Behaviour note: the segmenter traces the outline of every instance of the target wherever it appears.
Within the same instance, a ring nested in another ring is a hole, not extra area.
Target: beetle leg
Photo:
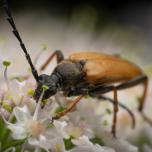
[[[64,56],[62,52],[63,51],[57,50],[56,51],[51,54],[51,55],[40,68],[40,71],[46,70],[45,69],[49,63],[50,63],[55,56],[56,56],[57,60],[57,63],[60,63],[63,59],[64,61]]]
[[[54,117],[53,116],[52,121],[55,120],[56,120],[62,117],[67,114],[67,113],[72,111],[73,109],[77,104],[83,97],[84,96],[78,96],[76,99],[71,102],[65,110],[59,113]]]
[[[142,111],[144,106],[146,94],[147,94],[148,82],[148,77],[146,75],[143,75],[139,76],[129,81],[123,83],[116,86],[115,86],[117,90],[120,90],[129,88],[137,85],[141,83],[143,83],[144,87],[144,90],[142,95],[139,101],[139,105],[138,109],[141,114],[142,114],[143,118],[151,124],[152,124],[152,120],[151,122],[143,113],[143,111]],[[100,89],[100,86],[96,88],[94,88],[96,89],[90,92],[89,93],[90,96],[96,96],[96,94],[109,92],[113,90],[113,86],[106,86],[102,88],[102,85],[101,87]],[[101,91],[99,90],[101,89]]]
[[[113,102],[114,100],[113,105],[113,112],[114,110],[113,120],[111,132],[115,138],[116,136],[116,127],[117,119],[118,105],[117,94],[117,90],[114,86],[113,88],[114,98]]]
[[[111,85],[112,86],[98,86],[93,89],[93,88],[88,92],[91,97],[96,97],[101,94],[104,93],[106,93],[110,91],[113,91],[114,95],[113,106],[114,115],[113,116],[113,120],[111,132],[115,138],[116,136],[116,127],[117,119],[118,105],[117,93],[117,89],[116,87]]]
[[[134,115],[132,111],[127,107],[123,104],[119,102],[118,101],[118,106],[119,106],[125,110],[127,111],[130,116],[132,120],[132,128],[135,128],[136,124],[135,116]],[[106,96],[101,95],[97,95],[97,98],[100,99],[108,101],[111,103],[115,102],[110,98]]]
[[[109,92],[107,91],[112,90],[114,94],[113,107],[113,113],[114,111],[113,120],[111,132],[114,138],[115,136],[116,138],[116,131],[117,117],[117,113],[119,109],[118,108],[118,103],[117,92],[117,88],[114,86],[109,86],[102,88],[101,86],[101,92],[104,93]]]
[[[143,94],[139,100],[139,107],[138,108],[139,112],[142,112],[144,105],[145,98],[147,93],[148,83],[148,77],[143,75],[142,76],[136,77],[136,78],[129,81],[123,83],[115,87],[119,90],[124,89],[132,87],[141,83],[143,83],[144,87],[144,89]]]
[[[144,104],[147,92],[148,86],[148,78],[147,78],[143,81],[144,87],[144,89],[143,94],[139,101],[140,102],[139,105],[138,109],[141,113],[144,107]]]
[[[87,88],[82,88],[76,89],[77,88],[74,89],[69,91],[66,95],[67,96],[73,96],[83,94],[84,95],[88,95],[88,91]],[[118,101],[118,106],[120,106],[122,108],[127,111],[131,118],[132,122],[132,128],[135,128],[136,122],[135,117],[132,111],[127,107],[123,104],[119,102]],[[95,91],[94,94],[92,97],[108,101],[111,103],[115,102],[110,98],[106,96],[101,95],[101,93],[100,92],[104,93],[103,92],[103,89],[102,88],[98,90],[102,90],[102,91],[99,92],[99,91],[95,94]],[[110,85],[109,89],[113,88],[111,86]],[[106,88],[105,90],[107,90]]]
[[[145,115],[143,111],[145,101],[146,93],[147,95],[148,81],[148,77],[144,75],[140,76],[134,79],[127,82],[125,82],[115,87],[119,90],[121,89],[125,89],[136,85],[140,83],[143,83],[144,87],[144,90],[142,95],[140,99],[139,100],[139,105],[138,110],[141,114],[141,115],[145,121],[147,121],[151,126],[152,124],[152,120]]]
[[[136,124],[135,116],[134,115],[132,111],[127,107],[123,104],[118,101],[118,106],[122,108],[127,111],[131,118],[132,122],[132,128],[135,128]],[[72,96],[81,94],[86,95],[88,95],[87,91],[88,93],[87,89],[82,88],[82,90],[80,87],[79,92],[77,89],[73,90],[72,91],[67,93],[66,96]],[[114,101],[110,98],[106,96],[100,95],[102,94],[98,94],[91,97],[98,98],[99,99],[108,101],[113,104]]]

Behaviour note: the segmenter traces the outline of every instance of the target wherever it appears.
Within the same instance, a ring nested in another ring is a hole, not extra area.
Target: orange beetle
[[[132,63],[119,57],[112,55],[102,54],[104,53],[86,52],[74,53],[70,55],[68,59],[64,59],[62,52],[58,50],[53,53],[46,61],[40,69],[40,71],[44,70],[51,60],[56,56],[58,64],[53,71],[51,75],[43,74],[39,76],[37,71],[34,66],[25,46],[16,27],[10,11],[8,7],[7,0],[3,0],[3,6],[8,17],[8,21],[13,28],[13,32],[19,42],[21,47],[25,54],[27,60],[31,68],[34,77],[37,83],[37,87],[34,94],[34,99],[38,100],[43,91],[42,86],[45,85],[49,87],[44,93],[43,99],[47,99],[55,94],[59,91],[61,91],[67,96],[79,96],[62,112],[52,119],[58,119],[63,116],[67,113],[71,111],[80,100],[83,96],[87,95],[98,98],[102,99],[107,100],[113,103],[114,111],[112,130],[112,133],[115,138],[116,134],[116,126],[117,118],[118,106],[120,106],[128,111],[131,116],[133,121],[133,126],[135,123],[134,116],[132,112],[125,106],[118,102],[117,91],[123,89],[129,88],[134,86],[140,83],[144,83],[144,90],[139,102],[139,111],[146,120],[151,123],[151,122],[142,112],[146,95],[148,83],[148,78],[142,71],[139,67]],[[114,95],[113,100],[107,97],[101,95],[110,91],[113,91]],[[117,81],[118,85],[114,85]]]

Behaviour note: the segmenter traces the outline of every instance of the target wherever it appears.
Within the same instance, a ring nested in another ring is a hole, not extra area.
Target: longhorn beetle
[[[143,110],[144,103],[147,91],[148,83],[148,78],[142,71],[139,67],[132,63],[122,58],[111,55],[100,53],[90,52],[86,52],[74,53],[68,57],[70,58],[65,59],[61,51],[59,50],[55,51],[46,61],[41,67],[40,70],[43,71],[52,60],[55,56],[57,59],[57,65],[53,71],[51,75],[41,74],[43,75],[38,75],[38,73],[34,66],[30,57],[17,29],[10,11],[8,5],[7,0],[3,0],[3,7],[7,15],[7,19],[13,30],[14,35],[18,40],[28,62],[31,68],[32,73],[37,83],[37,87],[34,94],[34,97],[37,101],[42,93],[42,86],[44,85],[48,86],[48,90],[46,90],[44,94],[43,99],[47,99],[54,95],[59,91],[61,91],[67,96],[77,96],[65,110],[57,115],[52,119],[58,119],[63,116],[67,113],[71,111],[82,98],[86,95],[96,98],[107,100],[113,103],[113,112],[114,110],[112,129],[111,131],[114,137],[116,137],[116,128],[118,105],[127,110],[131,117],[132,117],[133,125],[135,125],[135,121],[133,113],[125,106],[118,102],[117,91],[125,89],[132,87],[141,83],[144,85],[144,90],[142,95],[139,101],[139,105],[138,110],[142,115],[144,119],[146,119],[151,124],[151,120],[144,115]],[[114,95],[113,100],[107,97],[102,96],[102,94],[112,91]],[[119,82],[119,84],[117,85],[114,84]]]

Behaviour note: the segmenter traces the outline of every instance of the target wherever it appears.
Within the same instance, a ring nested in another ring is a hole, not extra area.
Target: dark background
[[[14,0],[9,0],[9,4],[10,4],[13,11],[17,12],[17,13],[25,11],[38,11],[43,10],[48,11],[51,15],[58,16],[66,18],[70,18],[73,11],[77,8],[82,8],[82,9],[86,6],[90,6],[94,9],[95,9],[98,15],[98,21],[96,24],[100,26],[107,26],[105,25],[110,23],[108,22],[116,22],[120,24],[135,26],[140,28],[146,33],[148,37],[151,37],[151,33],[150,35],[149,30],[151,31],[151,23],[150,25],[149,21],[151,18],[152,12],[151,14],[152,6],[152,1],[150,0],[126,0],[122,1],[116,0],[52,0],[20,0],[22,1]]]

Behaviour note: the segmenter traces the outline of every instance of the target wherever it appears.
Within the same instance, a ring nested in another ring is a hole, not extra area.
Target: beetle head
[[[38,85],[35,91],[34,95],[34,99],[38,100],[40,97],[42,93],[44,88],[43,87],[43,86],[47,86],[48,87],[45,91],[43,97],[43,99],[47,99],[53,95],[56,94],[57,90],[57,84],[54,78],[54,77],[48,75],[42,74],[41,76],[40,74],[38,81]]]

